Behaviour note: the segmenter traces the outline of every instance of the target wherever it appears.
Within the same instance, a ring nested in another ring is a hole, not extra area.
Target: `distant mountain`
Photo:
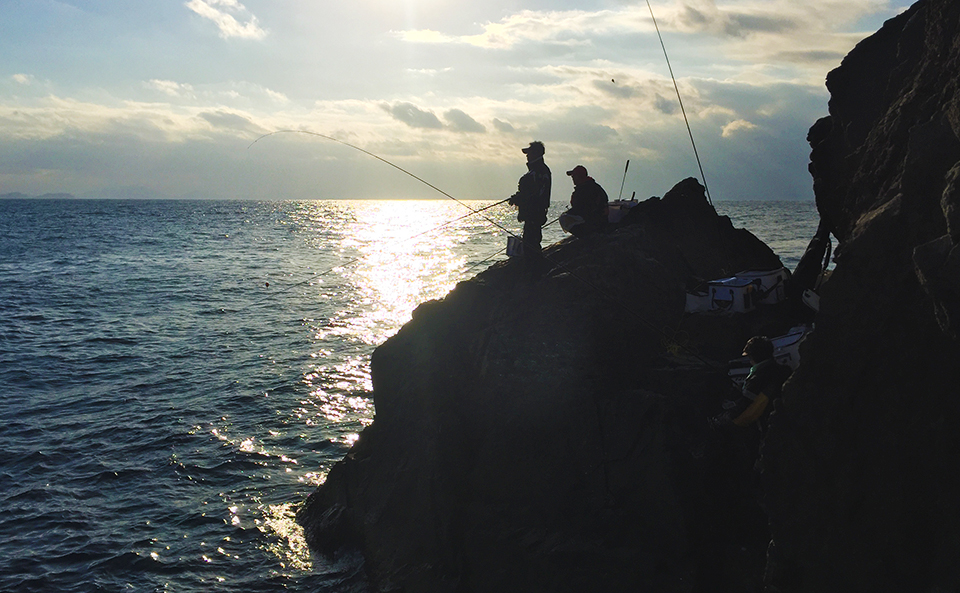
[[[141,186],[123,186],[82,193],[78,196],[70,193],[61,192],[38,195],[27,194],[20,192],[11,192],[0,194],[0,199],[147,199],[151,200],[160,199],[198,200],[205,199],[228,199],[227,197],[209,192],[187,192],[176,197]]]
[[[125,186],[121,187],[105,188],[104,189],[83,194],[82,197],[87,198],[126,199],[169,199],[169,195],[141,186]]]
[[[39,196],[26,194],[19,192],[10,192],[8,193],[0,194],[0,199],[74,199],[77,197],[72,194],[68,193],[47,193]]]

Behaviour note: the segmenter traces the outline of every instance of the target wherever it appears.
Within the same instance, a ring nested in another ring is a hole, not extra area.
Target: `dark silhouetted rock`
[[[774,543],[767,572],[771,592],[927,592],[960,590],[960,431],[960,344],[956,341],[960,316],[960,185],[960,4],[954,0],[932,0],[919,2],[858,45],[827,78],[831,114],[811,128],[812,165],[818,207],[840,241],[833,274],[823,293],[815,330],[801,346],[802,364],[788,385],[772,420],[763,455],[767,501]]]
[[[707,423],[731,388],[723,363],[739,355],[745,340],[756,333],[775,335],[791,325],[778,306],[739,316],[684,315],[686,286],[743,270],[780,268],[781,262],[767,246],[714,211],[697,181],[688,178],[664,196],[637,205],[626,222],[613,232],[559,242],[543,252],[555,269],[531,281],[518,261],[503,262],[459,285],[446,298],[420,305],[410,322],[375,351],[371,362],[377,418],[298,514],[312,548],[332,553],[346,545],[362,549],[373,586],[380,591],[430,592],[755,591],[760,588],[769,533],[759,503],[751,450],[758,443],[715,433]]]

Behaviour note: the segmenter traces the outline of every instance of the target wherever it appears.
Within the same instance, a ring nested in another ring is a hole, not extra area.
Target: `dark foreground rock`
[[[774,255],[747,232],[735,230],[704,201],[700,188],[690,180],[637,210],[630,225],[610,235],[560,243],[547,252],[561,267],[535,283],[523,279],[513,263],[495,266],[441,300],[421,306],[410,323],[376,352],[373,364],[377,418],[298,515],[313,547],[331,552],[348,544],[364,550],[373,585],[380,591],[620,591],[917,592],[960,591],[960,203],[960,4],[955,0],[922,0],[860,44],[828,78],[831,114],[811,128],[812,165],[818,208],[839,241],[835,270],[823,290],[815,331],[801,345],[802,362],[777,403],[762,449],[760,484],[753,476],[750,444],[711,431],[705,421],[728,389],[720,363],[737,355],[745,339],[755,333],[777,334],[792,323],[788,307],[734,317],[683,316],[684,285],[746,269],[779,266]]]
[[[960,322],[960,108],[960,4],[954,0],[921,1],[857,46],[826,80],[831,94],[830,115],[811,128],[812,164],[818,206],[840,240],[835,270],[823,294],[815,331],[802,348],[802,365],[794,376],[773,419],[764,450],[767,497],[773,534],[770,576],[772,590],[806,592],[960,591],[960,345],[956,339]]]
[[[527,279],[520,261],[500,264],[459,285],[446,298],[421,305],[400,332],[376,350],[372,362],[376,418],[347,457],[332,470],[327,481],[308,501],[298,516],[313,547],[330,553],[348,544],[363,549],[371,579],[377,590],[440,593],[446,591],[759,591],[769,533],[760,507],[753,463],[756,441],[715,433],[707,423],[731,388],[724,365],[755,332],[776,335],[791,326],[788,309],[777,307],[734,317],[684,316],[686,285],[748,269],[780,268],[779,258],[749,232],[734,227],[707,203],[701,185],[689,178],[663,197],[642,203],[623,227],[609,234],[563,241],[544,252],[555,269],[539,279]]]

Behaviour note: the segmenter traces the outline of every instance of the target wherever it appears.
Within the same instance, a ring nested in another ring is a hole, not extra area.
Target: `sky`
[[[606,0],[137,0],[0,0],[0,191],[34,195],[63,192],[85,197],[137,197],[283,199],[443,198],[438,192],[397,169],[401,168],[459,199],[503,199],[513,193],[526,165],[520,149],[533,140],[543,140],[554,177],[553,200],[567,200],[572,187],[564,172],[582,163],[613,198],[661,195],[684,177],[701,177],[683,115],[685,111],[713,200],[813,200],[806,130],[828,112],[825,77],[858,42],[910,4],[895,0],[650,0],[682,99],[682,110],[647,3]]]

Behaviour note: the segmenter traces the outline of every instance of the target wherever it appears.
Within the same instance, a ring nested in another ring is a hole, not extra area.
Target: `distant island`
[[[142,186],[124,186],[117,187],[102,188],[98,190],[85,192],[79,195],[72,194],[67,192],[47,193],[40,195],[32,195],[19,192],[0,193],[0,199],[169,199],[173,196]],[[201,197],[194,194],[185,194],[178,199],[197,199]],[[201,196],[209,198],[213,196]]]
[[[8,193],[0,194],[0,199],[76,199],[75,195],[68,193],[48,193],[40,195],[30,195],[19,192],[10,192]]]

